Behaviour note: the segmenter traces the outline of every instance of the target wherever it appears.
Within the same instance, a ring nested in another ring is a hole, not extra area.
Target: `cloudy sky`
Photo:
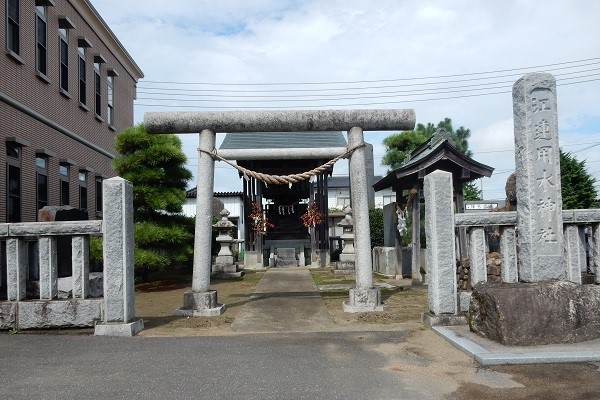
[[[595,0],[496,1],[350,0],[186,0],[158,1],[90,0],[145,73],[145,77],[138,85],[135,120],[142,123],[144,113],[150,111],[242,109],[383,108],[414,108],[419,123],[437,122],[449,116],[455,125],[471,129],[470,145],[476,160],[495,167],[494,177],[479,181],[486,199],[504,199],[504,182],[514,167],[514,146],[511,87],[516,80],[527,72],[552,72],[557,79],[561,147],[578,158],[587,160],[588,171],[600,179],[600,2]],[[215,183],[215,191],[241,191],[241,181],[231,167],[218,162]],[[366,132],[365,139],[374,145],[376,173],[385,175],[388,169],[380,164],[385,150],[380,141],[391,132]],[[196,173],[198,135],[182,135],[184,150],[189,158],[189,168]],[[347,161],[339,161],[333,174],[347,174]]]

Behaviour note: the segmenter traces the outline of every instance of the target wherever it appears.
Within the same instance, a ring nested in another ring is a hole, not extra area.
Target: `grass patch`
[[[237,278],[225,278],[227,279],[219,278],[211,278],[211,283],[230,282],[257,283],[261,279],[265,272],[263,271],[244,271],[241,277]]]
[[[355,279],[354,274],[347,275],[343,274],[338,275],[334,274],[332,268],[320,268],[318,269],[310,269],[311,277],[312,275],[313,280],[317,286],[323,285],[336,284],[350,284],[355,283]]]

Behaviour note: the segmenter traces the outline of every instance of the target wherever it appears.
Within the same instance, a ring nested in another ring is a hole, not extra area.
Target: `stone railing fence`
[[[135,319],[134,308],[133,221],[132,184],[119,177],[105,180],[103,184],[103,200],[104,220],[93,221],[14,223],[0,224],[0,241],[4,242],[6,265],[5,282],[1,281],[4,274],[0,274],[0,286],[6,289],[6,293],[0,293],[0,329],[19,329],[81,327],[95,327],[95,335],[131,336],[143,329],[143,322]],[[90,298],[89,269],[89,243],[91,235],[101,235],[103,239],[103,297]],[[72,270],[69,299],[59,299],[58,258],[62,256],[56,252],[58,237],[71,236],[72,256]],[[39,268],[39,280],[36,285],[29,278],[30,268]],[[39,286],[39,291],[28,290],[33,286]],[[37,241],[37,245],[31,245],[31,241]]]
[[[520,281],[517,259],[516,238],[517,212],[452,213],[452,175],[439,170],[426,177],[429,196],[425,199],[431,218],[427,218],[428,244],[428,260],[430,279],[430,287],[429,308],[433,315],[454,315],[469,311],[470,291],[458,290],[457,285],[455,246],[457,228],[465,227],[468,233],[468,251],[470,288],[477,283],[488,281],[488,272],[486,261],[487,248],[485,232],[485,227],[490,226],[498,227],[500,238],[500,255],[501,259],[500,276],[502,282],[513,283]],[[588,256],[591,271],[595,273],[595,283],[600,285],[600,274],[596,273],[600,264],[600,209],[562,210],[564,242],[564,280],[582,284],[582,274],[588,271]],[[592,232],[586,237],[585,231]]]

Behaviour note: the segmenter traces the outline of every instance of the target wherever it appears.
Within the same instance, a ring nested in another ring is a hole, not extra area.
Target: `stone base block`
[[[546,281],[533,283],[478,283],[473,289],[470,306],[469,325],[471,330],[481,336],[506,345],[520,345],[524,346],[549,344],[572,343],[596,339],[600,338],[600,285],[582,285],[564,281]]]
[[[335,270],[337,270],[353,272],[355,271],[355,262],[353,261],[339,261],[335,263]]]
[[[355,274],[355,270],[343,269],[335,269],[332,271],[334,275],[351,275]]]
[[[252,266],[245,266],[243,269],[251,271],[259,271],[268,269],[262,264],[261,264],[256,264]]]
[[[116,322],[106,323],[99,323],[95,325],[94,335],[103,336],[108,336],[129,337],[134,336],[140,332],[144,329],[144,323],[142,319],[137,319],[127,323]]]
[[[103,306],[102,299],[79,299],[75,300],[61,300],[9,302],[4,302],[0,303],[0,329],[8,329],[12,328],[21,329],[38,329],[57,328],[80,327],[90,327],[94,326],[95,322],[101,319]]]
[[[4,302],[0,303],[0,329],[39,329],[58,328],[81,327],[90,327],[94,326],[95,322],[101,319],[102,313],[102,299],[78,299],[76,300],[61,300],[9,302]]]
[[[211,271],[211,276],[223,279],[234,278],[238,278],[242,276],[242,272],[238,271],[237,265],[233,264],[213,264]]]
[[[398,269],[398,263],[397,258],[396,251],[395,247],[374,247],[372,251],[373,261],[373,268],[374,272],[387,276],[395,276]]]
[[[466,316],[462,315],[448,314],[444,315],[434,315],[430,313],[421,313],[421,322],[428,327],[439,326],[448,326],[465,325],[467,324],[467,320]]]
[[[233,265],[235,261],[232,255],[226,255],[224,256],[216,256],[215,263],[217,265],[224,265],[222,266],[229,265]]]
[[[225,306],[217,303],[217,291],[200,292],[188,291],[184,293],[184,302],[183,307],[175,310],[174,315],[179,316],[217,316],[223,313],[225,309]]]
[[[16,323],[17,319],[17,302],[0,302],[0,329],[17,329]]]
[[[385,307],[381,302],[381,291],[377,288],[372,288],[368,289],[349,289],[349,301],[343,303],[343,308],[344,312],[353,313],[367,312],[384,311]]]
[[[251,251],[246,251],[244,254],[244,269],[254,270],[258,270],[265,269],[265,266],[263,265],[262,254],[261,252]]]
[[[38,301],[32,301],[20,302],[18,308],[18,325],[19,329],[33,329],[63,327],[89,327],[94,326],[95,321],[100,320],[102,315],[103,299],[78,299],[76,300]]]
[[[214,272],[210,275],[213,277],[221,279],[226,279],[239,278],[243,275],[243,271],[235,272],[226,272],[220,271],[222,272]]]

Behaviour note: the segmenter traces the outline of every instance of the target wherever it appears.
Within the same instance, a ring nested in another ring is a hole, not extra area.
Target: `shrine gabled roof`
[[[341,131],[310,131],[308,132],[258,132],[236,133],[227,133],[219,149],[269,149],[292,148],[333,148],[346,147],[347,143]]]
[[[439,132],[412,152],[409,159],[400,167],[393,171],[372,186],[378,191],[391,187],[398,189],[403,189],[410,188],[418,181],[423,179],[425,175],[438,169],[453,173],[453,179],[465,182],[485,177],[490,177],[494,168],[478,162],[458,151],[450,142],[448,137],[443,132]]]

